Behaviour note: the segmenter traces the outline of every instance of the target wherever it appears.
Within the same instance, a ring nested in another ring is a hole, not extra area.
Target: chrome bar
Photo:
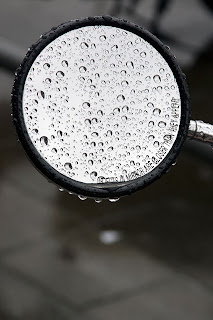
[[[190,123],[188,131],[188,137],[195,140],[210,144],[212,147],[213,145],[213,125],[208,123],[206,123],[200,120],[191,120]]]

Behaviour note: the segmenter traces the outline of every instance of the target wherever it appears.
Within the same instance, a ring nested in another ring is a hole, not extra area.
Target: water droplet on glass
[[[115,114],[120,112],[120,109],[119,108],[115,108],[113,111]]]
[[[153,145],[156,147],[160,146],[159,145],[159,142],[157,141],[155,141]]]
[[[51,79],[50,78],[46,78],[45,81],[45,83],[50,84],[51,83]]]
[[[149,135],[148,138],[149,141],[153,141],[154,140],[154,136],[153,135]]]
[[[101,42],[102,40],[102,42],[106,40],[106,36],[105,35],[101,35],[99,38]]]
[[[122,107],[122,111],[124,112],[128,112],[129,108],[129,107],[125,105],[125,106]]]
[[[119,95],[118,94],[117,99],[119,102],[123,102],[125,99],[124,95]]]
[[[111,49],[113,52],[117,50],[118,49],[118,45],[113,45]]]
[[[90,103],[89,102],[85,102],[81,105],[84,106],[82,107],[86,109],[90,107]]]
[[[57,78],[60,79],[64,77],[64,72],[60,71],[59,70],[56,74]]]
[[[122,81],[121,84],[123,87],[127,87],[128,86],[128,82],[126,81]]]
[[[72,166],[70,162],[68,162],[64,164],[65,169],[69,170],[72,169]]]
[[[166,123],[162,121],[161,120],[158,124],[159,127],[162,128],[166,127]]]
[[[45,93],[43,91],[39,91],[38,90],[37,95],[39,99],[44,99],[45,97]]]
[[[121,72],[120,72],[122,76],[125,76],[126,74],[126,70],[121,70]]]
[[[57,131],[57,135],[60,139],[62,136],[62,131],[60,130]]]
[[[156,83],[160,83],[161,81],[161,79],[159,75],[155,75],[153,78],[154,82]]]
[[[140,55],[143,59],[144,58],[146,57],[146,52],[141,52]]]
[[[52,148],[52,152],[55,153],[57,153],[57,149],[56,148]]]
[[[80,46],[82,49],[86,49],[90,46],[85,42],[82,42]]]
[[[146,105],[150,108],[153,108],[154,107],[153,103],[150,102]]]
[[[151,120],[148,124],[149,127],[153,127],[154,126],[154,122],[152,121]]]
[[[84,121],[86,125],[90,125],[91,124],[91,120],[89,119],[85,119],[85,121]]]
[[[153,111],[153,113],[155,116],[159,116],[161,112],[161,111],[159,108],[155,108]]]
[[[81,73],[85,73],[87,69],[86,68],[85,66],[81,66],[79,69],[79,70]]]
[[[46,136],[42,136],[40,139],[41,145],[43,146],[48,145],[48,138]]]
[[[92,180],[96,180],[95,179],[97,176],[97,172],[94,171],[90,173],[90,176]]]
[[[126,65],[129,69],[133,69],[134,67],[134,65],[132,61],[128,61],[127,60]]]
[[[50,68],[50,64],[49,63],[45,63],[43,66],[44,69],[46,70]]]
[[[63,60],[61,64],[62,64],[63,67],[68,67],[68,61],[64,60]]]
[[[171,135],[165,135],[164,138],[165,141],[167,141],[171,140],[172,136],[171,138]]]

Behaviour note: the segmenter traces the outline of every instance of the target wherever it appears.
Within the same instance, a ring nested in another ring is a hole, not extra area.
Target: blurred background
[[[26,319],[31,320],[56,319],[93,320],[123,319],[168,320],[183,319],[204,320],[213,319],[213,206],[212,193],[213,171],[213,149],[196,142],[186,142],[176,165],[169,173],[147,188],[115,203],[103,201],[99,205],[92,200],[81,201],[76,197],[59,191],[34,169],[17,141],[10,115],[10,95],[13,82],[15,69],[21,61],[27,50],[42,34],[60,23],[87,16],[108,14],[124,18],[140,25],[154,33],[171,48],[183,70],[186,74],[191,96],[192,118],[213,123],[212,89],[213,69],[213,0],[22,0],[0,0],[0,144],[1,148],[0,165],[0,320]]]

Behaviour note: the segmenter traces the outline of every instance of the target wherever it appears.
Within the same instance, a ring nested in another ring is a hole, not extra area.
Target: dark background
[[[187,142],[178,159],[177,165],[166,175],[149,187],[131,196],[123,198],[114,204],[107,201],[97,204],[92,200],[81,201],[76,197],[59,191],[35,170],[26,157],[16,138],[10,115],[10,96],[13,80],[13,66],[6,64],[1,52],[8,52],[19,60],[23,58],[28,47],[53,26],[69,20],[94,15],[109,14],[124,18],[139,24],[158,35],[161,40],[171,48],[183,70],[186,74],[191,96],[192,118],[213,123],[212,90],[213,68],[213,11],[210,6],[211,1],[194,0],[172,0],[168,1],[146,0],[45,0],[0,0],[0,144],[1,148],[0,165],[0,320],[17,319],[38,320],[49,319],[104,320],[108,319],[183,320],[213,320],[213,201],[212,197],[213,167],[213,150],[198,143]]]

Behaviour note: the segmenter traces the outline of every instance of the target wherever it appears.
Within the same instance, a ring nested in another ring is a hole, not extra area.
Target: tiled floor
[[[13,76],[0,69],[0,106],[1,110],[0,125],[0,144],[1,148],[0,163],[0,320],[26,320],[61,319],[88,320],[123,319],[168,320],[172,319],[195,320],[213,320],[213,218],[212,185],[213,179],[212,154],[208,147],[193,153],[186,150],[180,155],[177,165],[166,175],[145,190],[114,203],[105,201],[98,205],[92,200],[80,201],[78,198],[59,191],[34,169],[26,157],[16,139],[10,117],[10,109],[9,102]],[[0,24],[3,36],[26,47],[37,38],[40,33],[47,30],[53,25],[77,17],[110,12],[113,7],[113,1],[57,1],[18,1],[10,2],[2,0],[0,14]],[[191,23],[185,26],[184,39],[201,39],[204,33],[205,37],[198,51],[174,46],[177,53],[181,51],[180,60],[187,66],[186,71],[192,98],[193,116],[213,123],[212,101],[211,97],[213,64],[211,46],[207,45],[212,36],[210,29],[210,14],[202,4],[194,0],[176,2],[177,12],[171,5],[171,14],[184,12],[184,20],[192,6]],[[147,12],[147,20],[150,16],[154,1],[141,1],[138,5],[138,12]],[[120,236],[111,244],[105,241],[103,231],[114,232]],[[167,23],[171,26],[172,34],[178,34],[180,26],[177,21],[172,24],[172,18],[167,17]],[[129,15],[129,19],[138,22],[139,17]],[[193,28],[195,21],[200,21],[199,28]],[[32,28],[25,28],[30,22]],[[34,15],[28,15],[33,9]],[[162,27],[165,32],[165,21]],[[199,58],[196,56],[201,49]],[[40,14],[39,24],[37,18]]]

